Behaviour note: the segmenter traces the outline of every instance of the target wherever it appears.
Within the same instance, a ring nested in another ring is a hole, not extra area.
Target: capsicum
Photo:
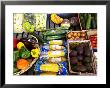
[[[40,51],[37,47],[36,49],[32,49],[31,52],[32,57],[37,58],[38,58],[40,54]]]
[[[17,45],[17,49],[20,50],[23,46],[24,48],[24,44],[21,42],[20,41]]]
[[[29,58],[30,56],[30,51],[25,48],[26,47],[22,47],[20,50],[20,57],[23,58]]]

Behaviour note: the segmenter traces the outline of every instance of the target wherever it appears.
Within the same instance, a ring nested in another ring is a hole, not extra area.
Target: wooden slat
[[[46,25],[46,29],[49,29],[50,27],[50,21],[49,23],[50,19],[49,15],[50,16],[48,13],[47,18]]]

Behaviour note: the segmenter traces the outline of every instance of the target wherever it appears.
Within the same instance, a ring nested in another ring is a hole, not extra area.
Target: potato
[[[73,37],[72,36],[69,32],[68,37],[69,38]]]
[[[74,37],[78,36],[77,35],[77,33],[74,33]]]

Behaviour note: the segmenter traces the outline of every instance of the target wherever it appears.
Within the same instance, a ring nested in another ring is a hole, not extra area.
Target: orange
[[[23,70],[27,68],[29,64],[29,62],[27,60],[23,59],[19,59],[17,62],[17,68]]]

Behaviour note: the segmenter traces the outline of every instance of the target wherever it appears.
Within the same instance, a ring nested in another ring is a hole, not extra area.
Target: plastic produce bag
[[[39,13],[35,13],[37,14],[33,14],[35,15],[36,23],[36,31],[42,31],[46,30],[46,24],[47,14]]]
[[[22,25],[23,19],[23,14],[19,13],[18,15],[18,13],[14,13],[13,17],[14,15],[14,33],[22,33],[23,31]]]

